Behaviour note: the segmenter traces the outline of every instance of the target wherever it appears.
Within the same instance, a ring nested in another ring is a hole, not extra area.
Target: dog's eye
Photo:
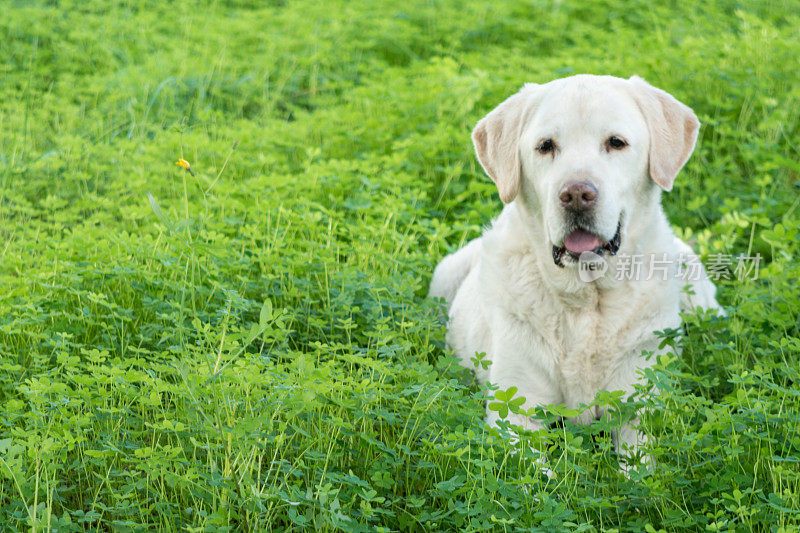
[[[619,150],[627,146],[628,144],[627,142],[619,137],[615,136],[611,136],[606,142],[606,144],[609,149]]]
[[[537,151],[542,154],[548,154],[554,152],[556,147],[555,142],[551,139],[544,139],[536,148]]]

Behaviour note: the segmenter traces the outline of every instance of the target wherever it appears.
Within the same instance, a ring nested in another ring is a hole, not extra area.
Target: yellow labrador
[[[465,367],[474,368],[470,358],[483,351],[491,366],[477,369],[478,379],[506,389],[515,385],[526,399],[522,407],[562,403],[571,408],[590,404],[599,390],[632,392],[639,370],[653,362],[642,351],[659,353],[655,331],[679,327],[682,307],[720,308],[714,298],[715,289],[690,247],[675,237],[660,204],[661,190],[668,191],[696,145],[699,122],[690,108],[639,78],[623,79],[607,76],[578,75],[540,85],[528,84],[479,121],[472,135],[479,162],[495,183],[505,207],[483,235],[442,260],[434,272],[429,295],[447,300],[449,321],[447,340]],[[628,448],[641,443],[641,436],[632,425],[619,429],[614,441]],[[511,413],[511,423],[536,429],[536,421]],[[578,423],[588,423],[603,413],[588,409]],[[487,409],[487,422],[496,423],[498,414]],[[682,291],[688,283],[694,294]]]

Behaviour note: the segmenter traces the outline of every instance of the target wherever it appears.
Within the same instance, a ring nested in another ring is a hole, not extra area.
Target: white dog
[[[690,108],[636,76],[628,80],[607,76],[579,75],[540,85],[528,84],[479,121],[472,135],[479,162],[496,185],[505,208],[481,236],[442,260],[433,274],[429,296],[444,298],[448,305],[449,325],[447,342],[467,368],[474,368],[471,358],[483,352],[491,366],[477,369],[479,381],[494,383],[504,390],[515,385],[525,400],[523,410],[535,405],[563,404],[570,408],[590,404],[599,390],[631,392],[642,368],[655,362],[642,352],[658,353],[659,340],[653,332],[680,326],[680,310],[697,307],[718,309],[714,287],[690,247],[675,237],[660,205],[661,189],[668,191],[693,150],[700,124]],[[635,426],[625,426],[614,435],[618,450],[635,447],[643,441]],[[538,422],[523,415],[509,414],[510,422],[535,430]],[[603,415],[597,407],[587,410],[577,422],[586,423]],[[487,423],[497,423],[498,413],[487,409]]]

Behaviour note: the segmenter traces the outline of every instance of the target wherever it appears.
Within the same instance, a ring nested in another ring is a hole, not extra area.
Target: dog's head
[[[541,219],[545,239],[552,248],[554,262],[560,266],[575,262],[582,252],[614,255],[619,249],[630,224],[634,224],[659,201],[660,189],[669,191],[677,174],[692,153],[700,124],[692,110],[665,92],[636,77],[627,80],[608,76],[580,75],[553,81],[543,85],[528,84],[479,121],[472,135],[479,161],[496,185],[503,202],[519,201],[526,211]]]

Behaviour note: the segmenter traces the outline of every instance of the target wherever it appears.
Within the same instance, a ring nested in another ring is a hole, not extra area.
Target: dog
[[[441,260],[433,274],[428,296],[446,300],[448,318],[447,344],[465,367],[473,369],[476,354],[485,353],[486,367],[477,364],[477,378],[505,390],[514,386],[525,400],[520,408],[562,404],[572,409],[590,405],[598,391],[623,391],[626,398],[641,379],[641,372],[662,352],[656,332],[681,326],[681,311],[697,308],[720,310],[713,285],[693,250],[674,235],[660,203],[662,191],[668,191],[694,149],[700,124],[692,109],[637,76],[627,79],[608,76],[578,75],[540,84],[527,84],[478,122],[471,135],[479,163],[497,187],[504,208],[482,235]],[[613,433],[615,447],[624,455],[632,454],[645,442],[635,419]],[[508,422],[532,430],[542,427],[539,421],[524,414],[509,413]],[[585,425],[605,414],[597,405],[585,409],[574,421]],[[496,425],[500,415],[487,407],[487,423]],[[638,273],[631,267],[638,257]]]

